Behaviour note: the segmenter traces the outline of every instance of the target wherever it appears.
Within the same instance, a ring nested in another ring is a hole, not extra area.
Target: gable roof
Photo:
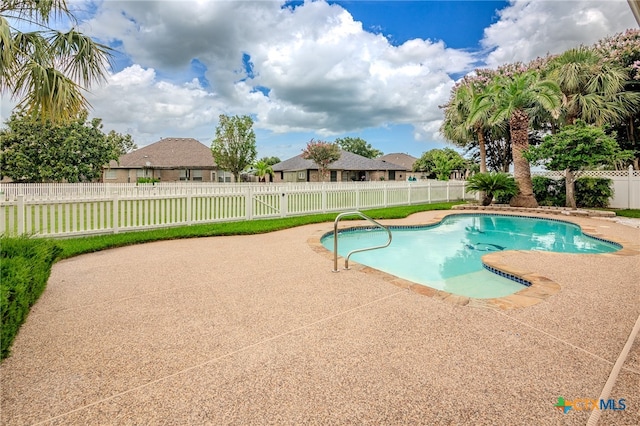
[[[402,166],[407,171],[411,171],[415,162],[417,158],[405,153],[391,153],[382,156],[378,158],[378,159]]]
[[[329,165],[328,170],[348,170],[367,171],[390,170],[406,170],[402,166],[378,159],[370,159],[347,151],[341,150],[341,155],[339,159],[333,163]],[[302,158],[302,154],[297,156],[273,165],[272,170],[277,171],[317,170],[318,166],[311,160]]]
[[[213,156],[210,148],[193,138],[164,138],[159,141],[121,156],[117,165],[111,166],[117,168],[138,168],[145,167],[174,169],[185,168],[196,168],[209,169],[215,167]]]

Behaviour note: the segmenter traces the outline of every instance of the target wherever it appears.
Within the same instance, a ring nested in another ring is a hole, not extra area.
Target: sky
[[[167,137],[190,137],[211,145],[220,114],[252,116],[259,158],[273,155],[283,160],[298,155],[311,139],[333,142],[336,138],[360,137],[386,154],[402,152],[418,157],[430,149],[452,147],[438,132],[443,116],[440,106],[446,103],[455,81],[473,70],[553,54],[638,27],[626,0],[403,1],[399,0],[357,1],[198,0],[172,1],[71,0],[81,31],[114,49],[115,57],[106,82],[86,94],[92,106],[91,116],[103,118],[104,130],[131,134],[139,148]],[[15,102],[3,95],[1,109],[3,123],[7,118]]]

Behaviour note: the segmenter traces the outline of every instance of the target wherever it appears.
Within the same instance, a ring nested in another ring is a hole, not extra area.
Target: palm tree
[[[640,104],[640,93],[625,91],[625,84],[629,78],[628,71],[622,67],[609,61],[605,61],[594,49],[582,46],[567,51],[551,60],[548,65],[548,77],[556,81],[563,95],[562,111],[564,120],[568,125],[574,124],[577,119],[581,119],[588,123],[600,126],[620,122],[629,116]]]
[[[74,29],[64,32],[53,30],[49,25],[50,17],[66,17],[75,23],[75,18],[67,5],[66,0],[3,0],[0,6],[0,89],[20,101],[17,108],[32,115],[56,121],[64,121],[73,118],[90,106],[83,94],[92,84],[105,80],[111,55],[111,48],[98,43]],[[16,22],[40,28],[36,31],[22,32],[10,23]]]
[[[265,176],[267,175],[271,176],[273,174],[273,170],[271,166],[269,164],[262,160],[260,160],[254,164],[255,175],[259,178],[259,181],[264,181],[266,182]]]
[[[481,204],[485,206],[489,205],[495,196],[505,196],[512,197],[518,193],[518,187],[515,179],[506,173],[498,173],[492,172],[488,173],[478,173],[474,175],[467,180],[466,192],[479,192],[481,195]]]
[[[556,83],[548,80],[542,80],[537,71],[526,71],[526,72],[496,77],[489,87],[487,93],[477,98],[472,107],[469,121],[473,122],[478,117],[482,117],[488,110],[493,112],[489,121],[491,125],[508,120],[510,131],[513,161],[514,165],[514,176],[518,184],[519,190],[518,194],[511,200],[510,205],[517,207],[537,207],[538,204],[533,194],[533,189],[529,162],[521,155],[529,146],[528,137],[531,115],[541,110],[548,111],[555,116],[559,115],[560,99],[560,92]]]
[[[471,77],[466,77],[453,89],[450,101],[445,107],[445,119],[440,129],[441,133],[448,139],[454,142],[465,145],[469,140],[477,139],[480,156],[480,172],[486,172],[487,168],[485,134],[487,130],[488,112],[483,115],[479,115],[471,122],[469,121],[470,111],[475,99],[482,95],[482,89],[479,83],[474,81]]]

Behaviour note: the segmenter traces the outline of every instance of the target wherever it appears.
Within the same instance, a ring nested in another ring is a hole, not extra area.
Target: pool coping
[[[532,250],[506,250],[498,253],[489,253],[482,256],[483,265],[487,266],[503,273],[531,283],[515,293],[502,297],[482,299],[458,295],[413,282],[362,264],[350,260],[349,269],[377,276],[394,285],[421,295],[435,298],[457,305],[464,306],[496,308],[502,310],[511,310],[532,306],[544,301],[561,290],[560,284],[534,271],[516,268],[502,261],[501,254],[511,252],[530,253]],[[456,211],[445,211],[429,220],[419,224],[411,225],[413,227],[438,225],[446,216],[459,215],[495,215],[514,216],[549,219],[573,224],[579,227],[584,235],[618,244],[623,248],[615,252],[609,253],[592,254],[599,256],[633,256],[640,255],[640,245],[612,236],[604,236],[593,227],[582,225],[573,221],[569,217],[558,219],[556,214],[537,210],[529,211],[520,209],[516,211],[487,212],[483,209],[463,209]],[[315,252],[333,260],[333,252],[325,248],[321,243],[321,237],[334,230],[318,230],[309,237],[307,242]],[[551,256],[580,256],[586,254],[580,254],[549,252],[539,252]],[[367,228],[369,225],[355,225],[348,228]],[[384,225],[386,221],[379,221]],[[389,226],[396,226],[390,222]]]

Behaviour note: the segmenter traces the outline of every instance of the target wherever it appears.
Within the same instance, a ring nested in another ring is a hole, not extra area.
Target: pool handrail
[[[345,265],[344,269],[349,270],[349,259],[352,254],[365,251],[384,248],[390,245],[392,238],[392,234],[389,228],[383,225],[359,211],[351,211],[338,214],[334,222],[334,267],[333,272],[339,272],[338,265],[338,222],[343,217],[356,215],[371,222],[376,226],[386,231],[388,235],[388,241],[383,245],[376,246],[353,250],[348,253],[345,259]]]

